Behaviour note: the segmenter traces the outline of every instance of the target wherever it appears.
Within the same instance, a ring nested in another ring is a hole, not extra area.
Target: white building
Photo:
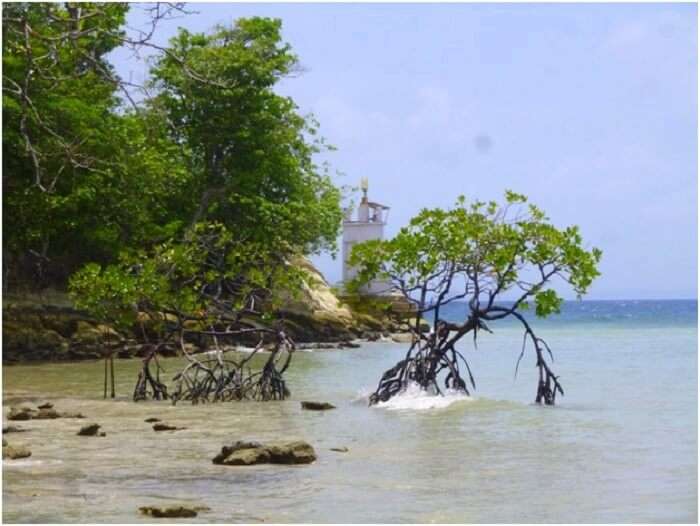
[[[343,235],[342,252],[343,270],[342,277],[344,284],[349,282],[357,275],[357,270],[348,264],[353,245],[364,241],[384,238],[384,229],[387,220],[389,207],[381,204],[369,201],[367,196],[368,186],[367,178],[363,178],[361,184],[363,196],[358,208],[356,217],[354,208],[349,208],[346,213],[346,217],[343,223]],[[385,282],[376,280],[363,287],[362,292],[369,294],[384,294],[390,292],[391,286]]]

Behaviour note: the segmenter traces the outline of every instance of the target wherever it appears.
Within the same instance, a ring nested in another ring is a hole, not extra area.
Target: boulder
[[[47,403],[49,402],[42,404],[37,406],[37,407],[39,410],[46,409],[51,409],[54,407],[52,403]]]
[[[302,401],[301,404],[302,409],[311,410],[326,410],[335,409],[335,406],[331,404],[326,402],[306,401]]]
[[[71,339],[71,345],[81,347],[88,346],[93,347],[102,344],[105,338],[102,332],[93,324],[82,320],[77,322],[77,328]]]
[[[3,442],[2,455],[3,459],[15,459],[26,458],[31,456],[31,451],[25,446],[17,446],[5,445],[5,442]]]
[[[214,464],[235,466],[235,465],[272,464],[308,464],[317,459],[312,445],[302,441],[298,441],[282,444],[265,445],[257,442],[239,441],[230,446],[224,446],[219,454],[212,459]]]
[[[142,514],[150,516],[154,518],[192,518],[197,516],[197,508],[181,506],[173,506],[165,508],[157,507],[147,506],[145,507],[140,507],[139,510]]]
[[[94,436],[98,435],[99,430],[101,426],[98,424],[88,424],[90,425],[83,426],[77,434],[79,436]]]

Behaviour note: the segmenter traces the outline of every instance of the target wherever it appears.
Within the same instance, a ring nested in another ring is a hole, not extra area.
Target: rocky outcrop
[[[3,364],[33,361],[65,361],[89,359],[97,359],[103,356],[107,350],[123,343],[124,338],[113,329],[92,319],[85,313],[68,306],[60,306],[38,302],[32,303],[10,303],[3,304]]]
[[[301,290],[296,297],[288,294],[283,294],[284,308],[280,309],[279,316],[284,319],[286,330],[296,342],[348,342],[364,335],[368,331],[385,330],[393,326],[393,322],[387,318],[362,312],[357,309],[352,309],[346,304],[341,302],[336,294],[319,271],[305,258],[298,258],[292,262],[297,267],[303,270],[306,276]]]
[[[3,363],[8,364],[33,361],[67,361],[99,359],[111,353],[120,358],[131,358],[143,355],[144,349],[135,339],[136,332],[117,330],[92,318],[87,313],[71,308],[67,295],[56,292],[50,299],[35,298],[3,302]],[[322,342],[335,348],[352,347],[355,339],[401,331],[403,327],[387,314],[386,300],[361,297],[344,297],[342,302],[317,269],[305,258],[298,258],[292,263],[302,269],[306,277],[298,295],[278,291],[284,307],[276,311],[276,317],[283,320],[286,331],[297,343]],[[189,341],[189,352],[195,352],[207,342]],[[145,331],[149,332],[148,323],[154,321],[144,317]],[[242,338],[241,345],[254,345],[257,341],[246,341]],[[168,321],[168,315],[163,315],[163,320]]]
[[[316,460],[316,453],[311,445],[302,441],[297,441],[284,444],[266,445],[257,442],[239,441],[230,446],[224,446],[221,451],[213,460],[214,464],[233,466],[244,466],[258,464],[307,464]]]

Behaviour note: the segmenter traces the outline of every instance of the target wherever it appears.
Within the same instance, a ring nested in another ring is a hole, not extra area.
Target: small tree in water
[[[563,300],[550,285],[555,279],[568,283],[580,299],[599,274],[597,267],[602,253],[596,248],[586,250],[576,225],[561,230],[551,224],[545,214],[522,195],[507,190],[505,206],[494,202],[475,202],[467,205],[462,195],[452,209],[424,209],[391,240],[371,240],[355,246],[349,262],[358,268],[358,275],[351,286],[358,287],[376,278],[387,280],[413,305],[415,317],[411,321],[414,338],[405,358],[384,373],[375,392],[370,396],[370,404],[386,401],[414,383],[427,391],[442,394],[441,387],[469,393],[466,378],[473,389],[475,382],[467,361],[457,347],[459,341],[470,333],[475,341],[480,330],[490,331],[487,323],[511,317],[519,321],[524,329],[523,346],[516,365],[516,371],[529,342],[534,349],[539,376],[535,402],[554,405],[557,393],[564,392],[558,377],[554,374],[546,358],[554,359],[547,343],[536,334],[522,312],[534,305],[536,316],[543,317],[559,312]],[[465,301],[469,307],[465,319],[457,324],[441,318],[444,306],[457,301]],[[426,333],[420,330],[421,320],[432,318],[432,328]],[[503,300],[505,296],[514,299],[506,304]]]

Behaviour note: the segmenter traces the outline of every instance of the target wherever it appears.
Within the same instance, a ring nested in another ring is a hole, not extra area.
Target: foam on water
[[[421,389],[417,384],[411,384],[405,391],[393,397],[389,401],[377,403],[374,407],[391,410],[419,410],[442,409],[446,408],[455,403],[462,402],[470,402],[475,399],[462,392],[448,391],[442,395],[433,394]]]

